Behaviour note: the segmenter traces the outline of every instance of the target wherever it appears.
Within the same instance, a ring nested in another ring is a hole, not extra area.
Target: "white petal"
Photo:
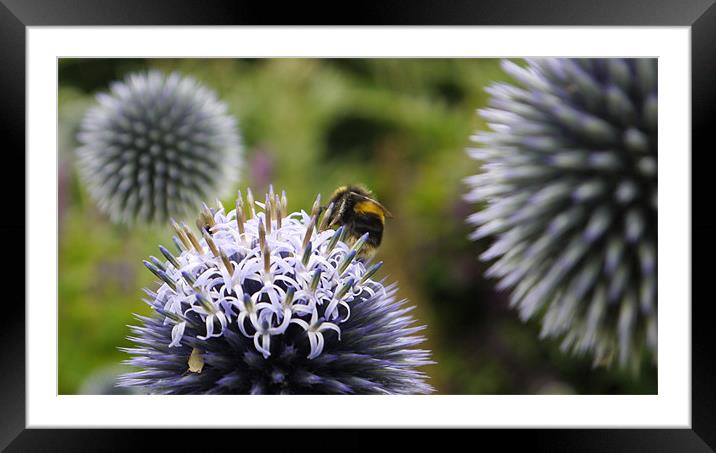
[[[339,302],[338,300],[334,298],[329,304],[324,313],[325,319],[329,320],[333,320],[339,314],[335,313],[334,313]]]
[[[305,321],[301,319],[297,318],[295,318],[290,320],[290,323],[298,324],[300,326],[306,331],[310,328],[309,324]]]
[[[220,311],[216,313],[216,317],[217,317],[222,327],[222,331],[227,326],[228,322],[226,317],[223,312]]]
[[[252,336],[246,332],[244,324],[245,321],[247,316],[246,312],[241,312],[238,317],[237,320],[238,326],[240,331],[244,336],[248,337]]]
[[[186,326],[186,322],[180,322],[175,325],[172,329],[171,335],[172,339],[171,344],[170,342],[169,347],[181,346],[180,341],[183,336]]]
[[[270,351],[264,348],[262,343],[266,340],[259,342],[260,337],[263,337],[268,336],[269,338],[269,346],[270,344],[270,336],[266,335],[262,335],[257,332],[254,336],[254,344],[256,348],[259,352],[261,352],[264,357],[264,358],[268,358],[270,355]]]
[[[282,334],[284,333],[290,324],[292,312],[290,308],[286,308],[283,313],[283,318],[282,322],[279,326],[270,328],[269,333],[273,335]]]
[[[212,337],[213,336],[214,324],[214,316],[213,314],[206,317],[206,326],[207,332],[206,336],[197,336],[197,338],[204,340],[205,340]]]
[[[340,339],[341,330],[340,329],[336,324],[327,322],[323,322],[318,328],[318,332],[321,332],[328,329],[336,331],[338,335],[339,339]]]
[[[317,337],[322,337],[322,335],[314,332],[309,331],[307,332],[311,350],[307,358],[312,359],[316,357],[320,354],[320,351],[316,352],[318,349],[318,344]],[[321,348],[322,350],[322,345]]]

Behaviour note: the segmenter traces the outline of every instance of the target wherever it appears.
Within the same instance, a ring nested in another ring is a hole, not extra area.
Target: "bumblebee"
[[[333,204],[333,208],[329,215],[329,227],[338,226],[344,226],[348,243],[354,243],[366,233],[370,235],[361,250],[360,256],[366,258],[372,257],[381,243],[384,227],[385,219],[392,217],[389,211],[373,197],[372,193],[365,187],[354,185],[337,187],[330,199],[328,205]]]

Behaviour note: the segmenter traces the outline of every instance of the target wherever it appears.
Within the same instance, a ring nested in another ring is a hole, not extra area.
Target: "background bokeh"
[[[318,192],[326,199],[336,186],[357,181],[370,187],[395,217],[387,222],[383,244],[377,258],[386,262],[380,274],[400,283],[399,295],[416,305],[415,317],[428,327],[425,333],[436,364],[426,368],[431,384],[442,394],[518,394],[551,393],[607,394],[657,393],[656,368],[645,363],[639,376],[617,369],[592,368],[591,360],[561,354],[558,341],[540,341],[538,321],[522,323],[507,304],[507,295],[493,290],[494,282],[481,277],[487,266],[476,258],[490,243],[469,241],[465,217],[476,209],[461,199],[466,190],[463,178],[479,171],[479,166],[464,153],[472,133],[486,126],[474,112],[488,103],[484,87],[495,81],[508,79],[493,59],[188,59],[184,60],[90,59],[60,59],[59,64],[59,352],[59,394],[94,393],[105,390],[127,356],[116,348],[129,345],[127,324],[133,324],[133,313],[149,314],[150,308],[141,301],[143,287],[156,288],[155,278],[142,264],[143,258],[158,254],[158,244],[171,245],[170,226],[115,226],[98,211],[79,180],[73,164],[77,129],[85,109],[93,103],[95,94],[132,71],[152,69],[189,74],[216,92],[238,119],[244,147],[245,160],[238,189],[248,187],[261,195],[270,183],[288,193],[289,210],[309,209]],[[233,206],[234,198],[223,199],[226,206]]]

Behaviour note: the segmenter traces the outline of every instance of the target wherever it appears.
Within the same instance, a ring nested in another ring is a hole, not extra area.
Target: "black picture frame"
[[[440,3],[422,0],[345,4],[337,2],[330,6],[300,2],[284,2],[279,5],[267,2],[139,0],[108,1],[90,0],[0,0],[0,130],[4,139],[5,167],[25,169],[25,135],[26,27],[73,25],[290,25],[298,23],[309,25],[546,25],[569,26],[603,25],[616,26],[690,26],[692,41],[692,149],[704,151],[692,153],[692,239],[699,244],[692,256],[692,288],[702,288],[713,266],[696,266],[716,251],[716,220],[712,209],[695,210],[696,202],[713,199],[706,178],[711,167],[704,162],[704,156],[716,149],[711,123],[716,109],[716,91],[713,82],[716,71],[716,7],[713,0],[603,0],[599,2],[584,0],[515,0],[487,1],[455,0]],[[0,447],[7,447],[7,451],[122,451],[136,449],[141,436],[151,436],[151,432],[134,433],[128,430],[65,430],[25,429],[25,308],[17,292],[28,284],[42,284],[38,276],[25,273],[25,232],[25,200],[20,206],[5,206],[0,222],[3,250],[14,258],[2,260],[13,269],[4,274],[5,287],[0,334],[3,362],[0,378]],[[540,451],[713,451],[716,447],[716,366],[711,353],[716,342],[708,311],[711,298],[697,298],[693,291],[692,316],[692,429],[584,429],[520,430],[517,436],[500,430],[485,430],[465,436],[481,443],[496,442],[503,448],[521,445]],[[176,436],[170,433],[157,433],[158,440],[175,438],[174,445],[189,450],[191,444],[204,447],[210,439],[226,439],[245,449],[251,443],[250,436],[242,436],[241,441],[230,435],[216,436],[212,433]],[[19,203],[16,192],[25,187],[24,170],[0,178],[0,192]],[[366,448],[372,444],[365,433],[333,431],[349,449]],[[381,446],[402,445],[406,438],[422,441],[428,430],[399,433]],[[265,434],[255,437],[257,445],[262,445]],[[13,175],[23,175],[20,182]],[[699,166],[693,162],[698,155]]]

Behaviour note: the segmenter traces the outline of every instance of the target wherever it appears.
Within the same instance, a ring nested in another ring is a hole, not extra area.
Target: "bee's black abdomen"
[[[352,216],[352,220],[350,223],[351,232],[354,236],[359,237],[366,233],[369,233],[367,244],[374,247],[378,247],[381,243],[383,231],[383,222],[377,216],[370,214],[356,214]]]

